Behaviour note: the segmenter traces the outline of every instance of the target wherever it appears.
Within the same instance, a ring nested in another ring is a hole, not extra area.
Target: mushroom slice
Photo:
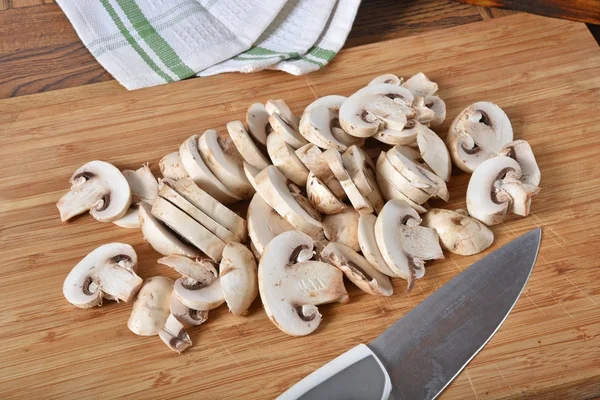
[[[131,170],[124,170],[122,172],[128,183],[131,189],[132,199],[130,207],[125,216],[117,220],[113,221],[114,224],[125,228],[140,228],[138,206],[140,202],[145,201],[152,203],[158,195],[158,186],[157,181],[146,163],[142,167],[135,171]]]
[[[332,131],[336,123],[338,123],[338,119],[336,112],[325,106],[315,106],[317,107],[312,107],[304,113],[300,121],[300,132],[306,139],[315,137],[319,140],[312,142],[324,148],[332,148],[343,152],[347,147],[346,145],[335,138]]]
[[[192,346],[192,342],[188,334],[185,330],[182,324],[173,314],[169,315],[163,328],[158,333],[160,338],[170,349],[179,353],[184,352],[188,348]]]
[[[373,207],[369,200],[362,195],[351,178],[344,166],[340,153],[333,149],[329,149],[323,153],[323,157],[327,162],[336,179],[338,179],[353,207],[361,214],[369,214],[373,212]]]
[[[501,190],[505,192],[512,199],[509,210],[514,214],[521,216],[529,216],[532,197],[538,194],[540,190],[537,186],[527,184],[523,184],[519,182],[512,183],[510,182],[506,182],[501,185]]]
[[[421,156],[434,173],[440,177],[443,181],[448,182],[450,178],[452,166],[449,152],[441,138],[434,132],[422,124],[417,134],[417,142]]]
[[[503,156],[497,156],[489,159],[480,164],[473,173],[469,182],[466,197],[468,211],[471,216],[489,226],[503,222],[514,198],[504,190],[506,186],[509,188],[513,195],[522,193],[521,200],[527,203],[531,202],[531,196],[538,193],[529,191],[528,197],[519,189],[517,189],[522,172],[520,166],[517,161],[509,157]],[[528,185],[523,189],[529,189]]]
[[[379,157],[377,163],[377,173],[404,195],[409,198],[414,202],[418,204],[424,204],[432,195],[423,190],[417,185],[414,184],[392,165],[386,153],[382,152]]]
[[[248,230],[251,241],[255,249],[259,256],[263,253],[264,249],[273,238],[281,233],[296,229],[282,217],[257,193],[253,197],[248,207],[247,215],[248,221]]]
[[[375,78],[369,82],[369,85],[380,84],[391,84],[400,86],[403,82],[403,78],[396,76],[398,75],[390,74],[384,74]]]
[[[271,99],[266,102],[265,107],[270,116],[277,115],[281,121],[282,121],[296,131],[298,128],[298,119],[292,112],[283,99],[273,100]]]
[[[424,97],[415,97],[412,107],[415,112],[415,116],[413,120],[421,124],[428,125],[435,117],[435,112],[426,106]]]
[[[172,268],[180,274],[184,276],[198,281],[207,282],[212,282],[218,274],[216,267],[218,265],[211,260],[206,258],[194,260],[184,256],[178,255],[171,255],[169,256],[160,258],[156,261],[160,264],[168,266]]]
[[[180,302],[189,308],[197,310],[211,310],[218,307],[225,302],[220,279],[216,277],[211,281],[197,281],[188,277],[183,277],[176,280],[174,286],[174,294]]]
[[[362,290],[372,295],[389,296],[393,295],[393,288],[389,278],[373,267],[365,258],[349,247],[341,243],[332,242],[327,245],[321,253],[322,260],[327,260],[342,271],[352,282]]]
[[[429,96],[425,98],[425,106],[434,112],[434,116],[429,123],[429,127],[436,127],[442,124],[446,117],[446,105],[444,101],[440,97],[436,96]]]
[[[342,201],[338,199],[324,183],[311,172],[309,172],[306,188],[307,196],[312,205],[320,212],[324,214],[336,214],[346,209],[347,207]]]
[[[195,220],[224,242],[226,243],[232,241],[239,242],[243,241],[239,237],[215,221],[173,189],[170,181],[167,180],[162,182],[162,186],[159,193],[160,197],[167,200],[174,205],[186,213]]]
[[[410,78],[401,85],[411,91],[412,94],[416,97],[425,97],[432,96],[436,93],[438,89],[438,85],[434,82],[430,81],[426,75],[420,72]]]
[[[323,157],[321,149],[315,144],[310,143],[296,150],[295,152],[298,157],[307,168],[311,172],[325,184],[338,199],[343,200],[347,197],[346,196],[345,192],[341,186],[340,182],[336,179],[327,162]]]
[[[71,271],[66,278],[63,285],[63,294],[68,302],[79,308],[88,308],[102,305],[102,297],[108,297],[118,300],[129,301],[134,297],[143,282],[135,273],[137,265],[137,256],[134,250],[130,245],[119,243],[109,243],[95,249],[82,259]]]
[[[128,328],[137,335],[144,336],[151,336],[158,335],[161,330],[165,325],[170,314],[170,299],[173,288],[173,281],[169,278],[162,276],[155,276],[145,280],[142,287],[139,292],[136,300],[133,305],[131,313],[128,322]]]
[[[283,140],[295,149],[299,148],[307,143],[307,141],[297,130],[286,123],[279,114],[275,113],[269,116],[269,122],[274,132],[279,134]],[[268,147],[268,140],[267,145]]]
[[[269,114],[262,103],[254,103],[249,106],[246,116],[246,122],[248,126],[248,130],[256,142],[266,147],[266,142],[267,136],[272,130],[268,120],[269,120]]]
[[[195,257],[199,255],[199,251],[193,247],[183,242],[169,229],[151,214],[152,205],[142,201],[139,206],[139,218],[141,230],[144,238],[156,251],[164,255],[178,254],[190,257]]]
[[[312,333],[320,325],[321,317],[316,305],[338,301],[343,302],[348,302],[348,295],[344,287],[342,272],[331,265],[315,261],[295,262],[297,255],[304,251],[312,253],[314,247],[313,240],[307,235],[298,231],[283,232],[273,239],[265,249],[258,268],[259,291],[266,314],[276,327],[289,335],[300,336]]]
[[[172,152],[163,157],[159,162],[159,166],[161,173],[162,177],[176,180],[181,178],[188,177],[188,173],[184,167],[181,159],[178,152]]]
[[[375,177],[376,173],[375,166],[365,152],[356,145],[349,147],[342,155],[343,165],[347,170],[360,193],[367,198],[377,213],[383,208],[385,202],[377,185]]]
[[[242,199],[228,189],[214,174],[207,165],[200,154],[198,144],[200,135],[193,135],[180,145],[179,153],[182,163],[192,180],[199,186],[218,201],[224,204],[230,204]]]
[[[311,207],[307,199],[305,204],[300,204],[297,200],[301,195],[293,196],[288,186],[285,176],[274,166],[269,166],[254,177],[257,185],[257,191],[266,202],[291,224],[300,230],[314,237],[316,237],[322,231],[321,218],[320,214]]]
[[[243,161],[242,157],[235,147],[230,137],[224,138],[219,135],[215,130],[209,129],[198,139],[198,146],[202,158],[209,168],[220,181],[232,192],[238,197],[244,199],[250,198],[254,192],[243,171]]]
[[[419,213],[424,213],[428,210],[424,206],[416,203],[409,198],[405,195],[391,182],[384,177],[378,172],[376,178],[381,192],[385,199],[389,201],[393,199],[404,201],[408,204]]]
[[[285,141],[281,135],[277,132],[272,132],[267,139],[267,150],[273,164],[278,167],[285,177],[300,186],[305,186],[308,176],[308,171],[306,167],[297,156],[293,147]]]
[[[221,258],[221,252],[226,244],[211,232],[196,221],[187,214],[165,199],[158,197],[152,207],[151,214],[164,223],[194,246],[201,250],[212,259],[218,262]]]
[[[227,244],[223,251],[223,257],[220,264],[220,276],[221,286],[225,300],[229,308],[230,312],[237,316],[245,315],[248,309],[257,296],[258,292],[257,264],[252,252],[242,244],[233,242]]]
[[[196,326],[200,325],[205,322],[208,318],[209,310],[195,310],[185,306],[184,304],[180,302],[174,292],[172,292],[170,303],[170,310],[171,314],[185,326]]]
[[[407,145],[411,146],[416,143],[416,141],[419,123],[411,120],[406,123],[405,129],[400,130],[390,129],[384,129],[380,131],[375,134],[374,138],[381,142],[391,145]]]
[[[427,227],[435,229],[439,236],[441,245],[444,249],[456,254],[465,255],[471,255],[476,254],[486,249],[493,243],[494,235],[492,231],[486,226],[477,220],[468,216],[467,212],[463,210],[458,210],[430,209],[423,217],[422,225]]]
[[[469,173],[473,172],[477,166],[490,157],[499,153],[503,146],[513,140],[513,130],[509,119],[503,110],[495,104],[490,102],[476,102],[465,109],[455,118],[450,127],[446,140],[447,145],[455,165],[462,170]]]
[[[256,145],[247,131],[241,121],[232,121],[227,124],[227,130],[237,150],[241,155],[245,162],[261,170],[270,164],[268,159]]]
[[[341,128],[339,121],[339,109],[343,103],[348,98],[338,95],[327,95],[316,100],[304,109],[303,119],[306,114],[311,113],[314,108],[321,107],[325,107],[331,112],[333,117],[330,122],[330,130],[331,134],[336,141],[346,146],[357,145],[363,145],[365,140],[364,138],[358,138],[347,133]],[[328,148],[327,144],[319,139],[318,135],[313,135],[311,130],[303,132],[302,129],[302,119],[301,122],[300,132],[306,139],[322,148]]]
[[[323,218],[323,227],[325,236],[329,241],[342,243],[355,251],[359,251],[360,249],[358,238],[358,227],[359,213],[353,209],[347,209],[337,214],[327,215]]]
[[[188,201],[207,215],[219,224],[227,229],[245,242],[247,235],[246,221],[244,219],[221,203],[199,187],[189,178],[185,178],[174,182],[162,180],[168,182],[171,187]]]
[[[358,226],[358,238],[360,249],[364,256],[372,266],[385,275],[392,277],[397,277],[397,275],[389,268],[380,251],[375,238],[375,225],[377,217],[372,214],[367,214],[359,217]]]
[[[84,212],[89,210],[92,217],[101,222],[111,222],[124,216],[128,209],[131,202],[131,191],[126,179],[120,171],[110,163],[99,161],[91,161],[76,170],[70,179],[71,188],[57,203],[57,207],[60,213],[61,221],[64,222]]]
[[[520,180],[522,183],[535,186],[539,186],[541,179],[541,173],[531,147],[527,141],[523,140],[516,140],[505,145],[500,152],[499,155],[511,157],[517,161],[521,167],[522,173]]]
[[[340,123],[342,128],[351,135],[359,137],[370,137],[374,135],[385,127],[397,130],[402,130],[406,124],[408,118],[414,117],[414,112],[411,107],[414,96],[408,89],[392,84],[373,84],[359,90],[347,99],[342,105],[339,112]]]

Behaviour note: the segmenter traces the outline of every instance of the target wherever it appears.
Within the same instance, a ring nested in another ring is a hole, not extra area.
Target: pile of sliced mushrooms
[[[349,97],[331,94],[309,104],[299,119],[281,99],[250,105],[245,120],[228,122],[226,135],[212,129],[184,140],[178,151],[166,155],[159,163],[162,178],[156,179],[146,164],[136,171],[120,170],[105,161],[91,161],[73,173],[70,190],[56,203],[63,222],[89,210],[94,219],[127,228],[139,228],[147,242],[164,257],[157,260],[182,275],[178,280],[157,276],[142,280],[137,274],[137,253],[128,244],[110,243],[96,248],[74,267],[64,282],[63,294],[70,303],[81,308],[101,306],[104,299],[134,303],[128,325],[133,333],[144,336],[157,335],[171,349],[180,353],[192,344],[186,329],[206,322],[210,311],[226,303],[233,315],[244,316],[259,293],[267,317],[283,332],[297,337],[315,332],[322,318],[317,305],[349,301],[343,277],[373,296],[391,296],[394,290],[390,278],[405,279],[408,292],[425,273],[425,262],[444,258],[443,250],[462,255],[477,254],[492,245],[494,234],[488,227],[503,222],[509,212],[527,217],[532,197],[538,193],[541,175],[531,148],[525,140],[514,140],[510,120],[500,107],[490,102],[477,102],[467,107],[454,119],[444,142],[433,130],[446,120],[446,103],[436,95],[439,86],[420,72],[406,81],[392,74],[381,75]],[[467,211],[431,208],[429,201],[448,201],[452,164],[471,175],[466,196]],[[246,219],[228,207],[243,200],[247,206]],[[379,146],[365,146],[366,141],[381,141]]]

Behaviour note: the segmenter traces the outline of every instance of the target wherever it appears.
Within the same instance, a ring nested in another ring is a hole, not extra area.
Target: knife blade
[[[427,298],[368,345],[361,344],[343,354],[311,374],[283,393],[278,399],[395,399],[435,399],[485,345],[500,327],[516,303],[528,280],[536,260],[541,240],[541,228],[537,228],[517,238],[473,264]]]

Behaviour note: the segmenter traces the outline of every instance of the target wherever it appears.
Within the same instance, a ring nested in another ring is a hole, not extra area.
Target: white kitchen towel
[[[187,78],[215,64],[228,59],[250,48],[273,21],[287,0],[56,0],[67,16],[84,44],[109,73],[128,89],[134,89],[162,84]]]
[[[332,12],[336,0],[288,0],[277,17],[251,48],[226,61],[208,68],[197,75],[206,76],[227,72],[242,72],[247,73],[262,70],[283,60],[302,56],[313,46],[323,32]]]
[[[318,70],[330,62],[343,46],[350,31],[360,4],[360,0],[338,0],[323,33],[316,43],[307,53],[296,58],[282,61],[269,68],[284,71],[294,75],[301,75]]]

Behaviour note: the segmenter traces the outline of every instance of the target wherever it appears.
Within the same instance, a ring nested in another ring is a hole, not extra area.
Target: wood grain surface
[[[427,272],[410,295],[396,294],[389,298],[370,297],[347,282],[351,302],[320,307],[324,322],[312,336],[298,338],[287,337],[268,320],[257,299],[247,317],[233,317],[224,306],[211,312],[207,324],[188,330],[195,346],[182,356],[172,352],[156,337],[137,337],[126,326],[131,304],[107,302],[102,308],[83,310],[74,308],[62,297],[62,282],[70,270],[88,252],[101,244],[119,240],[133,245],[138,253],[141,277],[173,273],[155,262],[159,256],[143,240],[140,232],[97,222],[87,215],[62,225],[54,203],[68,188],[68,178],[77,167],[93,159],[107,160],[122,168],[135,168],[147,161],[157,173],[157,161],[191,135],[212,127],[222,130],[228,120],[242,118],[249,103],[282,97],[298,113],[316,97],[331,94],[349,95],[380,73],[391,72],[404,76],[423,71],[440,84],[440,94],[448,103],[448,119],[438,131],[442,136],[458,111],[476,100],[497,102],[511,118],[516,138],[530,140],[542,172],[542,189],[528,218],[510,217],[504,224],[493,227],[496,239],[491,251],[532,228],[543,227],[543,239],[538,261],[523,295],[501,329],[440,397],[444,399],[568,399],[590,398],[600,393],[600,228],[600,164],[596,162],[600,148],[600,51],[584,25],[522,14],[344,50],[327,69],[302,78],[269,71],[250,75],[226,74],[127,93],[115,81],[0,101],[0,392],[3,398],[164,398],[257,399],[272,398],[304,376],[358,343],[368,343],[430,294],[484,254],[468,257],[449,255],[445,260],[428,263]],[[450,183],[450,208],[464,207],[468,175],[456,172]],[[395,287],[400,294],[405,282],[394,280]]]

